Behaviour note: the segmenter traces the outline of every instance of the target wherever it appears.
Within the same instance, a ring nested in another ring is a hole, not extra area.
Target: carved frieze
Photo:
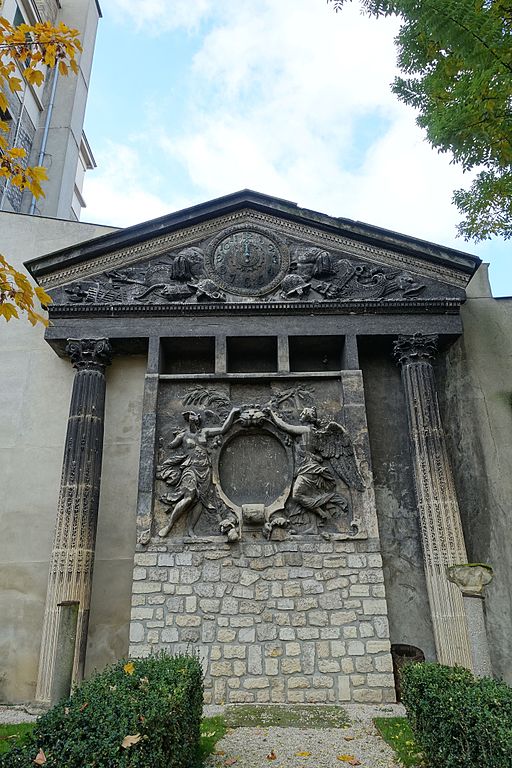
[[[162,442],[156,472],[157,492],[160,508],[164,510],[166,522],[157,532],[164,540],[182,518],[189,536],[196,536],[198,531],[210,535],[224,534],[229,542],[239,541],[244,529],[259,530],[266,538],[315,533],[324,530],[354,535],[358,533],[359,525],[353,514],[352,495],[362,493],[366,486],[352,438],[347,429],[334,419],[319,417],[315,407],[302,407],[312,398],[312,390],[295,387],[284,392],[278,392],[265,404],[233,405],[226,393],[199,387],[182,398],[181,424],[169,442]]]
[[[398,268],[364,261],[346,253],[295,241],[253,224],[240,225],[223,230],[218,234],[193,246],[167,252],[147,261],[116,269],[53,289],[52,296],[56,305],[156,306],[177,304],[274,302],[309,302],[321,304],[343,302],[386,302],[390,300],[413,301],[420,299],[463,298],[462,290]]]

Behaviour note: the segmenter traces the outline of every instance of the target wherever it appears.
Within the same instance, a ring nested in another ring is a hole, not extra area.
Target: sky
[[[371,19],[360,14],[357,2],[349,3],[340,14],[325,0],[137,0],[103,0],[84,128],[99,167],[87,173],[83,192],[87,205],[81,220],[124,227],[246,188],[285,199],[329,215],[357,220],[473,253],[489,264],[494,295],[512,295],[512,262],[507,243],[498,239],[475,245],[455,236],[459,214],[451,202],[452,190],[470,185],[471,177],[426,143],[423,131],[415,125],[415,111],[398,102],[389,87],[397,72],[393,39],[399,27],[395,19]]]

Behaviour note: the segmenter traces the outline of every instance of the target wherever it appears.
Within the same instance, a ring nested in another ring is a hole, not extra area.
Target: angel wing
[[[347,430],[337,422],[331,421],[326,426],[316,430],[316,451],[324,458],[329,461],[336,474],[350,487],[363,491],[366,486],[358,467],[353,444],[350,436]]]

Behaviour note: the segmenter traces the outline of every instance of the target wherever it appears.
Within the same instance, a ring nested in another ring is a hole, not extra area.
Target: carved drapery
[[[74,683],[82,678],[84,665],[93,568],[100,486],[104,423],[105,391],[105,367],[111,363],[112,350],[108,339],[69,340],[66,350],[76,371],[73,384],[65,445],[55,533],[50,565],[40,657],[36,698],[41,701],[50,701],[55,661],[58,649],[59,604],[65,601],[79,601],[79,609],[73,673]]]
[[[394,355],[400,367],[405,394],[413,464],[415,491],[418,504],[427,588],[432,618],[438,661],[450,665],[458,664],[472,669],[471,656],[462,596],[459,589],[447,579],[447,566],[467,561],[459,508],[440,414],[432,361],[437,351],[437,336],[417,334],[410,336],[400,336],[394,343]]]

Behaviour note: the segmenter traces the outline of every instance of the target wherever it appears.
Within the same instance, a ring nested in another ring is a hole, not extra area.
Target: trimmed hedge
[[[37,721],[33,734],[22,747],[14,748],[0,759],[1,768],[27,768],[32,765],[40,749],[44,751],[45,768],[147,768],[195,768],[198,762],[203,698],[202,670],[197,657],[187,655],[172,657],[162,654],[146,659],[123,660],[77,687],[70,698],[58,704]],[[122,742],[128,736],[134,737],[131,745]]]
[[[466,669],[459,667],[448,667],[432,663],[412,663],[402,668],[402,700],[418,745],[423,752],[428,765],[446,768],[512,768],[512,689],[504,683],[490,678],[476,678]]]

